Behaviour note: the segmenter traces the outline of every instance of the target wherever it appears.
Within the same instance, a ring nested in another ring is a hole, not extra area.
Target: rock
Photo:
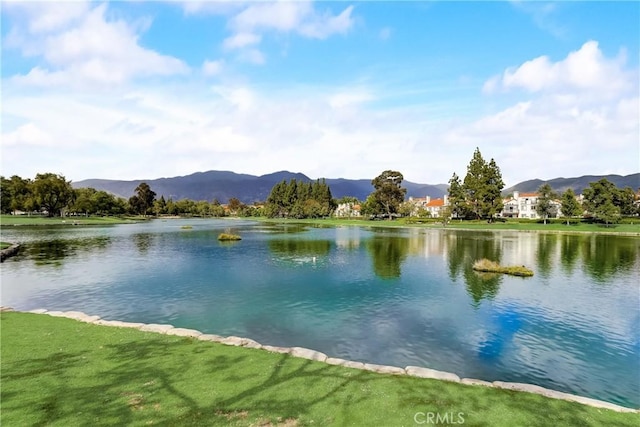
[[[242,345],[243,347],[250,348],[258,349],[262,348],[262,345],[259,343],[251,339],[245,338],[244,341],[245,341]]]
[[[171,328],[173,329],[168,329],[165,333],[168,335],[173,335],[187,337],[197,337],[203,334],[199,331],[191,329],[181,328]]]
[[[108,320],[100,319],[92,323],[99,325],[117,327],[122,327],[138,329],[146,325],[142,323],[121,322],[123,321]]]
[[[484,386],[491,387],[494,385],[490,382],[477,379],[463,378],[460,382],[464,384],[471,385],[479,385]]]
[[[495,387],[504,389],[538,394],[550,398],[558,399],[575,402],[594,407],[613,410],[619,412],[634,412],[637,410],[624,407],[612,403],[590,398],[552,390],[531,384],[496,381],[492,383]]]
[[[11,307],[0,306],[0,312],[10,312],[15,310]]]
[[[398,367],[382,365],[374,364],[370,364],[366,363],[368,364],[364,364],[364,369],[367,370],[379,373],[402,375],[406,374],[406,371],[403,369]]]
[[[58,317],[66,317],[64,312],[58,311],[50,311],[46,312],[46,314],[51,316]]]
[[[63,317],[65,317],[69,318],[88,323],[93,323],[101,318],[98,316],[91,316],[86,314],[82,312],[74,311],[68,311],[70,312],[65,312]]]
[[[204,334],[197,336],[197,339],[205,341],[218,342],[218,343],[223,342],[221,341],[225,339],[222,336],[213,334]]]
[[[297,357],[311,360],[324,362],[327,358],[326,354],[316,351],[300,347],[293,347],[290,354],[295,357]]]
[[[40,314],[44,314],[48,312],[46,309],[36,309],[28,311],[28,313]]]
[[[175,328],[171,325],[165,324],[146,324],[139,328],[141,331],[152,332],[161,333],[165,333],[170,329]]]
[[[264,350],[275,353],[288,354],[292,353],[291,352],[291,348],[285,347],[272,346],[268,345],[263,345],[262,348]]]
[[[20,244],[14,244],[9,247],[0,251],[0,262],[2,262],[9,257],[10,257],[17,254],[20,248]]]
[[[243,346],[246,341],[245,339],[240,337],[234,336],[230,336],[225,338],[221,341],[222,344],[234,346]]]
[[[404,369],[408,375],[417,377],[443,380],[456,382],[460,382],[460,379],[458,375],[452,373],[440,371],[428,368],[417,367],[413,366],[408,366]]]

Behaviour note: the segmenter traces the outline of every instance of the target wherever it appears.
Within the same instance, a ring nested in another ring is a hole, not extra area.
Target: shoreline
[[[497,381],[492,382],[469,378],[460,378],[457,374],[423,367],[409,366],[404,368],[391,366],[365,363],[330,357],[318,351],[300,347],[279,347],[261,344],[252,339],[233,336],[226,337],[213,334],[204,334],[198,330],[183,328],[177,328],[169,324],[152,324],[125,322],[114,320],[106,320],[96,315],[90,315],[77,311],[49,311],[45,309],[36,309],[27,311],[17,311],[22,313],[43,314],[55,317],[63,317],[87,323],[103,326],[131,328],[146,332],[150,332],[191,338],[205,341],[216,342],[226,345],[258,349],[275,353],[286,354],[291,356],[349,368],[365,370],[383,374],[401,375],[455,382],[471,386],[482,386],[536,394],[549,398],[574,402],[593,407],[612,410],[617,412],[640,413],[640,409],[635,409],[596,399],[553,390],[532,384]],[[0,311],[15,311],[9,307],[0,307]]]

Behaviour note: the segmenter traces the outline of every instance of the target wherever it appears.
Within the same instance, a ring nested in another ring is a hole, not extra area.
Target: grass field
[[[637,426],[640,422],[638,413],[620,413],[526,393],[404,376],[387,375],[335,366],[265,351],[127,329],[93,325],[68,319],[26,313],[2,312],[1,317],[1,424],[9,426],[151,425],[184,426],[198,425],[251,426],[415,426],[417,421],[425,423],[430,413],[472,426]]]
[[[452,221],[444,227],[441,223],[428,222],[418,223],[400,219],[390,221],[386,220],[338,219],[334,218],[324,219],[274,219],[260,218],[261,221],[280,223],[297,223],[322,226],[355,226],[378,227],[406,227],[430,229],[458,229],[484,231],[502,231],[509,230],[534,232],[591,233],[628,233],[640,235],[640,224],[618,224],[607,227],[597,224],[580,223],[568,225],[561,223],[553,223],[545,224],[533,222],[518,222],[512,221],[489,223],[485,221]]]
[[[87,225],[110,225],[126,223],[130,223],[143,220],[143,218],[139,217],[81,217],[65,218],[55,217],[51,218],[42,216],[24,216],[0,215],[0,226],[64,226]]]

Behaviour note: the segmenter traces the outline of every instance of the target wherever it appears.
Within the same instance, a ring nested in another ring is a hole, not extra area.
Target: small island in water
[[[525,277],[529,277],[534,275],[533,271],[529,269],[524,266],[508,266],[504,267],[493,261],[483,258],[475,262],[473,266],[473,270],[481,272],[501,273],[506,274]]]
[[[218,240],[221,241],[236,241],[241,240],[241,237],[239,235],[228,233],[221,233],[220,235],[219,233]]]

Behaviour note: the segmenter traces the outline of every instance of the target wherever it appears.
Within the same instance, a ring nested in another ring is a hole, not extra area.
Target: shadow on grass
[[[48,350],[48,355],[26,355],[6,361],[3,341],[2,382],[2,424],[7,425],[277,425],[415,425],[415,413],[463,414],[465,425],[483,426],[504,425],[546,426],[551,425],[575,426],[604,425],[598,411],[581,405],[543,398],[535,395],[402,376],[380,375],[365,371],[343,368],[265,351],[231,347],[184,338],[134,332],[113,332],[103,343],[95,326],[84,326],[101,341],[79,342],[65,351]],[[637,425],[638,418],[621,414],[615,425]]]

